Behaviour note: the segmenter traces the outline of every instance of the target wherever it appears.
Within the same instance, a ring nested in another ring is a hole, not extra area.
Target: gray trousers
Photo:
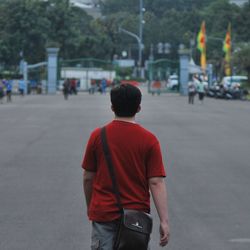
[[[91,246],[91,250],[112,250],[113,244],[117,230],[118,230],[119,221],[116,220],[116,221],[101,223],[93,222],[92,225],[92,234],[91,238],[92,238]]]
[[[116,221],[101,223],[94,222],[92,223],[91,250],[112,250],[113,244],[117,230],[118,230],[119,222],[117,219]],[[147,249],[150,250],[150,248]]]

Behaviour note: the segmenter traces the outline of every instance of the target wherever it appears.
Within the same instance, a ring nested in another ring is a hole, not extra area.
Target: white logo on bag
[[[136,224],[131,224],[134,226],[141,229],[144,227],[140,226],[139,222],[134,223]]]

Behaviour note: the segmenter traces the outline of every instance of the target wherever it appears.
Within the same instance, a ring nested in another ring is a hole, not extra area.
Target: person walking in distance
[[[188,103],[190,104],[194,104],[194,100],[196,93],[196,87],[194,79],[188,83]]]
[[[107,81],[104,77],[101,81],[101,92],[102,94],[106,94],[107,82]]]
[[[169,240],[169,225],[167,195],[167,190],[164,178],[166,174],[163,162],[159,141],[152,133],[136,123],[135,118],[136,114],[141,110],[141,92],[137,87],[127,84],[123,84],[112,89],[110,94],[111,100],[111,108],[115,116],[114,120],[108,123],[105,127],[108,145],[111,153],[111,157],[114,167],[116,179],[119,189],[121,204],[124,209],[132,209],[145,212],[150,214],[150,191],[157,210],[160,221],[160,246],[166,246]],[[120,216],[120,212],[118,208],[115,195],[112,189],[112,181],[110,176],[102,146],[101,128],[97,128],[92,132],[88,141],[83,159],[82,166],[84,170],[83,177],[83,183],[89,220],[92,221],[92,238],[91,249],[112,250],[117,231],[119,226]]]
[[[197,86],[196,86],[200,102],[203,104],[204,100],[205,92],[205,87],[204,82],[200,79],[197,84]]]
[[[65,79],[63,85],[63,91],[64,99],[67,100],[68,98],[69,93],[70,89],[70,84],[69,79]]]
[[[78,95],[77,94],[77,82],[75,78],[73,79],[71,79],[70,82],[70,94]]]
[[[19,92],[22,97],[24,96],[25,88],[25,82],[23,78],[21,78],[18,83],[19,87]]]
[[[4,92],[4,83],[3,85],[2,81],[0,81],[0,104],[3,104]]]
[[[7,80],[6,85],[6,90],[7,102],[12,102],[12,84],[11,80]]]

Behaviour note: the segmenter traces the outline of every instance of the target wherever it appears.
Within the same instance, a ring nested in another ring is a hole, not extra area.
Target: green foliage
[[[36,61],[41,59],[41,53],[44,49],[43,45],[47,37],[45,32],[49,24],[48,20],[42,16],[40,14],[42,10],[40,5],[36,5],[36,1],[23,1],[14,0],[10,1],[4,1],[1,3],[0,14],[0,44],[3,46],[0,46],[0,59],[7,64],[11,64],[19,60],[19,53],[22,51],[28,55],[28,59],[32,62]]]
[[[121,0],[104,0],[106,1],[101,1],[101,6],[102,12],[105,16],[119,12],[124,12],[136,14],[139,12],[139,1],[137,1],[138,4],[135,3],[135,0],[125,0],[127,1]]]
[[[153,12],[157,17],[163,17],[166,10],[171,10],[173,9],[181,12],[184,11],[190,11],[196,9],[201,9],[217,0],[161,0],[144,0],[144,3],[146,10]],[[139,0],[135,1],[135,0],[107,0],[102,2],[102,10],[105,16],[106,15],[113,14],[121,11],[129,13],[138,14],[139,10]]]
[[[237,41],[250,41],[250,18],[250,8],[248,3],[242,9],[235,4],[230,4],[228,0],[163,0],[144,0],[145,9],[144,18],[145,21],[143,41],[145,46],[144,55],[145,60],[149,57],[151,43],[154,45],[154,50],[155,58],[157,58],[156,44],[160,42],[167,42],[171,44],[170,54],[166,57],[177,60],[178,54],[178,47],[181,43],[188,47],[190,46],[190,39],[196,40],[196,36],[200,28],[202,20],[206,20],[206,26],[208,38],[207,43],[207,52],[208,62],[215,64],[215,67],[221,68],[221,59],[224,57],[222,49],[223,42],[227,29],[228,23],[231,22],[232,26],[232,35],[233,43]],[[131,7],[131,1],[115,0],[105,0],[104,13],[109,17],[112,13],[112,17],[116,16],[115,20],[124,28],[138,35],[139,21],[135,18],[131,18],[131,15],[135,15],[138,19],[138,12],[139,0]],[[129,44],[133,43],[137,51],[136,40],[123,34],[118,34],[116,42],[119,41],[120,46],[116,51],[127,46],[127,50],[129,50]],[[194,46],[193,52],[193,56],[198,64],[199,55]],[[123,18],[125,12],[127,12],[126,23]]]
[[[132,75],[133,71],[133,68],[130,67],[124,68],[117,67],[116,69],[116,73],[119,78],[122,79],[130,79]]]
[[[165,1],[159,0],[153,0],[155,1],[150,0],[146,0],[145,6],[146,4],[146,9],[149,9],[153,11],[156,15],[156,16],[160,17],[164,16],[165,11],[168,10],[175,10],[179,12],[185,12],[194,10],[201,9],[215,1],[217,0],[174,0],[176,1],[170,0],[163,0]]]
[[[239,45],[236,52],[234,54],[233,61],[234,65],[237,65],[238,70],[239,70],[244,73],[247,73],[248,77],[248,81],[250,84],[250,43],[246,43],[248,44],[239,44]],[[250,85],[249,86],[250,88]]]
[[[238,42],[246,41],[250,41],[250,33],[249,29],[250,25],[250,1],[248,5],[247,3],[237,14],[237,15],[234,20],[233,32],[235,33],[235,40]]]
[[[36,63],[46,59],[46,47],[55,46],[60,47],[60,58],[68,59],[89,57],[110,60],[116,55],[120,56],[125,49],[132,58],[138,59],[138,45],[136,40],[127,34],[118,32],[119,26],[138,35],[139,31],[139,0],[107,0],[101,2],[102,18],[94,19],[81,9],[70,5],[69,0],[0,0],[0,65],[5,66],[18,65],[20,60],[20,52],[23,51],[24,58],[30,63]],[[143,0],[145,9],[144,16],[143,43],[145,47],[143,54],[144,61],[149,58],[151,44],[154,45],[154,59],[165,58],[177,60],[179,43],[189,48],[191,39],[195,40],[202,21],[205,20],[208,38],[207,43],[207,54],[208,62],[214,64],[216,68],[220,69],[223,56],[222,45],[229,21],[232,25],[232,35],[233,47],[237,43],[250,41],[250,3],[241,8],[232,4],[227,0]],[[170,55],[161,55],[157,54],[156,46],[159,42],[171,44]],[[193,49],[193,57],[197,63],[199,55],[194,44]],[[243,67],[238,60],[236,66]]]
[[[79,8],[70,6],[68,0],[50,0],[46,1],[30,0],[2,0],[0,3],[0,60],[3,65],[15,65],[19,64],[20,59],[20,52],[22,51],[25,59],[30,63],[34,63],[45,60],[46,56],[46,47],[57,46],[60,48],[60,57],[67,59],[77,57],[93,57],[102,58],[109,57],[110,44],[109,39],[104,32],[98,32],[98,30],[93,30],[92,25],[93,18],[87,15],[85,11]]]

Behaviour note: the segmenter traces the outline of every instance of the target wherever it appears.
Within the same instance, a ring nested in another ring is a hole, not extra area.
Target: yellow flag
[[[201,27],[197,37],[197,47],[200,51],[201,52],[200,63],[201,67],[205,74],[206,68],[206,34],[205,21],[203,21],[201,25]]]
[[[223,47],[223,51],[225,52],[225,56],[224,61],[225,62],[224,67],[224,71],[226,76],[231,76],[231,46],[232,48],[231,43],[231,25],[229,22],[228,28],[224,42]]]

